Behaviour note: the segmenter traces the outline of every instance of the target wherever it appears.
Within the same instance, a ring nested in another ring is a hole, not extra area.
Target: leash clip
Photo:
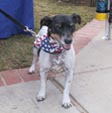
[[[27,28],[29,27],[27,26],[26,25],[24,30],[25,32],[29,32],[33,35],[32,36],[36,38],[37,36],[36,37],[36,32],[35,32],[31,29]]]

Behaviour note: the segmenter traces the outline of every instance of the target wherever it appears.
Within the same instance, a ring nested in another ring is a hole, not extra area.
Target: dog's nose
[[[72,43],[72,39],[66,39],[63,41],[67,44],[71,44]]]

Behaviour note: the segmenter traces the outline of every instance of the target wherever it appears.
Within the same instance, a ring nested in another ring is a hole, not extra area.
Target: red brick
[[[1,72],[1,74],[3,78],[6,83],[6,85],[10,85],[18,83],[22,82],[21,81],[20,77],[17,70],[9,70]]]
[[[37,73],[29,74],[28,72],[28,68],[23,68],[25,69],[20,69],[18,70],[20,75],[24,82],[26,82],[34,80],[38,80],[39,78],[39,74]]]
[[[74,45],[75,47],[76,52],[77,54],[80,50],[81,49],[87,45],[91,40],[92,39],[86,38],[82,38],[82,40],[77,40]]]
[[[104,28],[104,24],[105,26],[104,22],[98,21],[95,19],[94,18],[91,22],[87,23],[84,27],[77,31],[76,32],[75,36],[74,34],[75,40],[75,42],[74,47],[76,51],[77,54],[84,46],[85,46],[97,35],[99,34],[100,30],[100,28]]]

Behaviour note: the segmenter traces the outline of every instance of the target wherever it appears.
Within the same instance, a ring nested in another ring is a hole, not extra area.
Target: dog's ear
[[[52,22],[52,18],[47,16],[45,16],[45,17],[41,19],[40,24],[40,28],[43,26],[48,26],[49,28]]]
[[[81,17],[78,15],[74,13],[73,15],[72,13],[72,18],[75,24],[77,24],[75,23],[81,24]]]

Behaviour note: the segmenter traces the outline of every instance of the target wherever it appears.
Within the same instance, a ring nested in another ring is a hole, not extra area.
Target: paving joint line
[[[73,94],[70,94],[71,102],[72,100],[72,105],[75,106],[80,113],[89,113],[76,99],[71,95]],[[54,78],[50,79],[49,80],[61,91],[59,92],[63,93],[64,87]]]
[[[97,69],[88,70],[80,72],[73,73],[75,74],[75,75],[88,73],[99,71],[112,69],[112,66],[109,66],[105,67],[100,67]]]
[[[1,76],[3,75],[0,76],[2,81],[4,85],[2,86],[7,86],[7,84],[3,77]]]

